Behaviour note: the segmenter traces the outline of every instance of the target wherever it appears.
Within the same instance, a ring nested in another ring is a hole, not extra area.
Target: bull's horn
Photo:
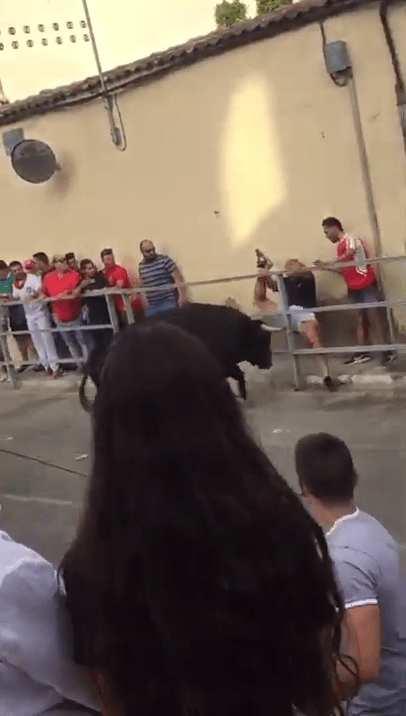
[[[262,324],[262,329],[271,333],[275,332],[279,332],[284,329],[277,327],[270,326],[266,324]]]

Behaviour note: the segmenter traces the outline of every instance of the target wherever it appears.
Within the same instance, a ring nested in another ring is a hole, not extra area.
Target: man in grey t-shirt
[[[351,455],[345,443],[329,434],[307,435],[296,446],[296,467],[303,496],[316,521],[326,530],[326,538],[345,608],[342,651],[355,659],[358,665],[361,685],[355,697],[355,680],[348,670],[337,664],[337,674],[343,700],[353,696],[349,709],[350,716],[406,716],[406,584],[400,574],[397,544],[383,526],[374,518],[357,507],[353,497],[357,478]]]

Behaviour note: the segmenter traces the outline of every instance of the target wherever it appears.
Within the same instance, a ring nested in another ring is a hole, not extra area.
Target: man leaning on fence
[[[46,273],[42,281],[42,293],[44,297],[57,297],[59,299],[51,302],[51,309],[57,328],[61,329],[61,335],[73,357],[80,366],[87,357],[87,352],[81,329],[82,321],[81,311],[82,307],[82,300],[79,295],[81,278],[80,274],[76,271],[69,269],[64,256],[60,255],[54,257],[53,262],[55,266],[54,270]]]
[[[8,312],[4,300],[10,296],[12,290],[12,276],[6,262],[0,259],[0,334],[4,334],[7,330],[8,326]],[[0,361],[4,363],[5,359],[6,345],[6,335],[0,335]],[[7,380],[7,370],[5,365],[2,365],[0,371],[0,382]]]
[[[334,217],[328,217],[323,220],[322,225],[325,235],[335,246],[336,262],[338,266],[342,263],[355,262],[355,266],[343,267],[339,269],[348,289],[348,297],[350,302],[354,304],[365,304],[379,302],[381,298],[375,273],[371,264],[367,264],[367,260],[372,258],[372,251],[365,240],[346,233],[340,221]],[[364,309],[354,309],[357,332],[357,342],[359,346],[367,345],[367,338],[365,326],[365,319],[367,319],[378,345],[385,343],[384,329],[376,306]],[[348,365],[371,361],[372,354],[367,353],[358,353],[344,362]],[[389,365],[396,356],[392,353],[383,352],[382,357],[382,365]],[[315,265],[319,268],[328,268],[324,262],[316,261]]]
[[[49,376],[55,379],[61,376],[55,344],[51,331],[51,324],[49,312],[46,305],[40,300],[41,292],[41,278],[34,273],[35,267],[33,259],[25,261],[19,272],[15,276],[13,286],[13,298],[20,300],[24,310],[28,327],[33,343],[38,355],[40,365],[46,370]]]
[[[154,244],[148,240],[143,240],[140,244],[140,248],[143,258],[139,265],[139,275],[140,285],[146,288],[153,288],[156,290],[150,291],[144,296],[145,304],[144,312],[146,316],[162,314],[186,303],[188,299],[186,289],[182,284],[184,283],[184,277],[174,261],[169,256],[157,253]]]

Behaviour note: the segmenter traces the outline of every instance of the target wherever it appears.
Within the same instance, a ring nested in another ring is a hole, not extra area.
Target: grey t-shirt
[[[369,716],[381,714],[387,716],[406,716],[406,583],[400,573],[399,566],[398,545],[384,527],[372,516],[358,509],[354,513],[340,518],[326,536],[327,542],[346,609],[375,604],[379,604],[381,628],[381,667],[379,679],[375,682],[363,685],[358,694],[351,702],[349,713],[353,716]]]

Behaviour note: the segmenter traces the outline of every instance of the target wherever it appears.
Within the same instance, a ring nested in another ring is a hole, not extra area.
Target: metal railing
[[[406,344],[396,341],[391,310],[395,308],[406,306],[406,298],[357,304],[345,303],[319,306],[304,310],[316,314],[326,312],[362,310],[370,308],[385,308],[388,320],[390,342],[385,344],[351,345],[324,347],[320,349],[306,348],[297,348],[295,344],[296,331],[292,318],[297,313],[297,309],[290,310],[283,278],[287,271],[271,269],[265,274],[276,279],[281,306],[278,310],[262,312],[257,310],[253,316],[265,319],[282,319],[283,328],[278,329],[286,333],[287,349],[277,349],[272,352],[289,355],[292,366],[295,388],[304,387],[300,367],[300,356],[336,355],[373,353],[391,351],[406,351]],[[112,288],[89,291],[81,295],[82,300],[105,296],[110,320],[109,324],[98,324],[88,325],[84,323],[76,328],[58,326],[40,331],[58,334],[75,331],[92,332],[109,329],[116,333],[119,329],[119,322],[114,303],[114,295],[120,295],[123,301],[127,322],[132,323],[135,319],[130,299],[133,294],[140,294],[147,298],[148,294],[160,290],[174,289],[174,283],[150,287],[135,287],[130,289]],[[9,381],[16,388],[16,374],[7,341],[8,336],[27,335],[27,331],[11,331],[9,324],[6,331],[3,324],[0,331],[0,345],[5,360],[0,361],[0,366],[5,366]],[[264,273],[255,272],[249,274],[186,282],[182,284],[185,288],[202,287],[244,281],[254,281]],[[302,270],[315,272],[330,269],[337,271],[342,268],[357,266],[355,261],[338,264],[325,264],[323,268],[314,266],[308,267]],[[399,262],[406,262],[406,255],[368,259],[366,264],[381,264]],[[0,312],[7,311],[8,307],[25,304],[21,300],[9,299],[3,302],[0,298]],[[50,304],[55,301],[72,300],[77,297],[65,297],[44,298],[42,302]],[[57,358],[61,365],[78,363],[76,358]],[[39,361],[23,361],[28,365],[39,365]]]

